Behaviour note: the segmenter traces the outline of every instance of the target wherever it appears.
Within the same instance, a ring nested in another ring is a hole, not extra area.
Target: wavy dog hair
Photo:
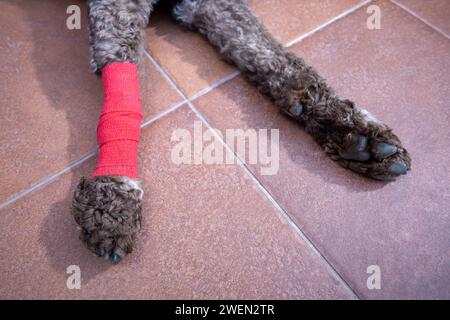
[[[262,93],[270,97],[275,105],[305,128],[334,160],[344,167],[371,178],[390,182],[411,168],[411,158],[399,139],[389,127],[350,100],[340,97],[312,67],[306,64],[303,59],[287,51],[285,47],[276,41],[251,11],[245,0],[198,0],[162,1],[173,5],[174,18],[188,28],[200,32],[214,46],[218,49],[225,61],[234,64],[249,81]],[[137,182],[125,177],[111,177],[83,178],[75,193],[72,212],[77,222],[82,228],[81,238],[94,253],[116,262],[131,250],[141,223],[141,190]],[[139,62],[144,29],[148,23],[151,11],[158,0],[88,0],[91,57],[90,64],[93,71],[100,76],[103,66],[113,62]]]

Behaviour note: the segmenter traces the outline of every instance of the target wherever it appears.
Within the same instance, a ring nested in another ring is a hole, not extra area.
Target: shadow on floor
[[[49,99],[55,110],[64,110],[70,131],[70,140],[67,147],[67,155],[76,155],[78,151],[77,147],[80,137],[86,137],[84,122],[89,122],[95,129],[102,103],[102,91],[100,81],[88,71],[89,50],[87,32],[85,2],[77,0],[47,0],[38,2],[32,1],[22,1],[17,3],[28,16],[28,21],[33,22],[33,35],[34,43],[32,64],[40,83],[42,91]],[[78,264],[82,268],[84,281],[88,281],[109,268],[112,265],[92,256],[88,250],[84,248],[78,239],[78,233],[69,212],[72,195],[70,192],[63,200],[52,205],[42,226],[40,238],[45,248],[50,265],[58,272],[66,274],[67,265]],[[384,185],[370,181],[356,175],[351,179],[343,179],[342,168],[331,161],[316,161],[319,148],[305,132],[300,133],[299,148],[306,151],[300,153],[293,149],[287,151],[291,158],[302,163],[307,169],[322,177],[324,182],[342,185],[354,192],[364,192],[380,188]],[[66,8],[74,3],[83,9],[82,30],[67,30],[66,25]],[[255,115],[249,106],[241,105],[246,114],[245,120],[249,127],[257,129],[264,126]],[[207,77],[208,70],[199,65],[196,71],[200,77]],[[172,38],[162,29],[157,28],[157,34],[170,42]],[[73,173],[70,184],[73,191],[80,177]],[[157,19],[170,19],[168,11],[162,9]],[[86,118],[80,118],[80,109],[92,108],[92,112],[85,112]],[[189,61],[189,55],[183,53],[183,48],[178,49],[187,61],[196,65],[197,61]],[[274,117],[279,117],[275,107],[270,111]],[[230,94],[222,87],[217,89],[222,94]],[[239,101],[236,96],[228,96],[231,100]],[[289,125],[290,120],[286,119],[280,122]],[[179,27],[181,32],[191,33]],[[329,170],[328,166],[333,166],[336,170]]]
[[[42,0],[40,1],[18,1],[14,3],[26,14],[27,20],[23,23],[30,23],[33,51],[31,65],[39,81],[41,91],[49,100],[55,111],[64,111],[66,120],[70,131],[70,139],[67,145],[67,155],[73,159],[80,158],[79,139],[95,139],[96,132],[85,132],[87,127],[95,128],[101,110],[102,100],[102,90],[101,83],[94,75],[89,72],[89,52],[86,11],[85,1],[75,0]],[[106,271],[112,265],[93,256],[79,241],[75,223],[69,212],[73,193],[69,192],[62,201],[52,204],[40,230],[40,240],[44,247],[49,264],[59,273],[66,274],[67,267],[72,264],[79,265],[82,271],[82,282],[87,283],[98,274]],[[68,6],[75,4],[82,8],[82,30],[68,30],[66,26],[66,10]],[[80,177],[73,173],[70,191],[74,189]]]

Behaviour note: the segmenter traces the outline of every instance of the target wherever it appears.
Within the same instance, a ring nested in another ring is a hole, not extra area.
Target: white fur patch
[[[173,10],[173,14],[177,20],[177,21],[181,22],[186,25],[190,25],[194,22],[195,15],[200,5],[200,1],[190,0],[184,0],[184,1],[176,5]]]
[[[121,177],[123,178],[123,182],[129,187],[129,190],[138,190],[140,193],[139,198],[141,201],[144,195],[144,191],[141,186],[139,180],[132,179],[128,177]]]
[[[380,123],[380,121],[373,115],[368,111],[366,109],[358,108],[357,108],[359,113],[363,115],[364,119],[368,122],[376,123]]]

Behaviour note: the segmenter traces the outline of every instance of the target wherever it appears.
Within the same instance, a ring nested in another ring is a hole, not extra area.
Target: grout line
[[[168,75],[160,66],[149,53],[147,50],[143,50],[146,55],[172,87],[184,100],[172,106],[143,123],[143,127],[149,125],[160,118],[175,110],[182,105],[187,102],[193,101],[198,98],[210,92],[216,88],[238,76],[241,71],[236,71],[226,76],[220,80],[194,94],[190,99],[177,87]],[[97,152],[97,148],[90,157],[82,157],[82,158],[73,162],[56,173],[50,176],[45,178],[33,185],[29,188],[15,195],[0,205],[0,209],[2,209],[39,188],[42,187],[57,178],[68,170],[72,169],[87,160]],[[328,26],[334,22],[355,11],[373,0],[365,0],[363,2],[333,18],[325,23],[310,31],[296,38],[285,45],[284,46],[288,48]]]
[[[150,61],[154,66],[161,74],[174,90],[187,102],[188,102],[188,98],[186,96],[176,84],[175,82],[170,76],[159,64],[151,55],[145,48],[144,52]]]
[[[292,40],[283,46],[286,48],[288,48],[300,42],[306,38],[309,37],[327,27],[333,23],[354,12],[360,8],[371,2],[373,0],[366,0],[353,7],[333,18],[323,24],[308,32]],[[190,97],[189,96],[188,100],[193,101],[202,96],[205,95],[223,84],[237,77],[242,73],[238,70],[231,73],[216,82],[211,85],[204,88]],[[146,51],[144,52],[148,55],[151,60],[154,60],[152,56]],[[159,65],[155,67],[160,68]],[[165,75],[163,76],[167,79]]]
[[[47,177],[36,183],[30,187],[12,197],[5,202],[0,205],[0,210],[6,207],[37,189],[41,188],[65,173],[78,166],[92,157],[97,153],[97,149],[88,153],[81,158],[77,160],[72,162],[61,170],[52,175]]]
[[[230,81],[242,73],[240,71],[236,71],[232,73],[231,73],[220,80],[205,88],[201,90],[195,94],[190,97],[189,98],[190,102],[210,92],[216,88],[229,81]]]
[[[227,151],[234,155],[237,162],[244,171],[253,181],[262,193],[281,214],[292,228],[297,235],[306,243],[315,255],[320,259],[336,281],[346,289],[353,299],[361,299],[347,282],[332,265],[326,258],[316,247],[309,238],[292,219],[289,215],[274,198],[248,167],[233,150],[223,139],[212,126],[202,113],[195,107],[193,103],[170,76],[156,61],[148,52],[146,52],[147,56],[155,66],[171,84],[172,87],[180,94],[181,94],[192,111],[208,128],[221,143]]]
[[[390,2],[396,5],[408,13],[421,21],[439,33],[448,39],[450,39],[450,35],[445,32],[438,27],[431,23],[427,20],[426,19],[421,17],[416,13],[412,10],[410,9],[406,6],[400,3],[395,0],[390,0]]]
[[[289,224],[300,237],[322,261],[333,276],[339,283],[345,287],[354,298],[359,299],[359,297],[356,293],[346,281],[332,265],[320,252],[308,237],[292,219],[289,215],[273,197],[248,167],[231,148],[230,146],[225,143],[215,130],[212,130],[213,134],[218,138],[227,150],[233,154],[238,163],[257,186],[261,192],[265,195],[275,208],[279,211]],[[183,92],[171,78],[168,74],[154,59],[145,49],[145,54],[160,73],[171,86],[183,99],[183,100],[169,107],[141,124],[141,129],[149,125],[187,103],[190,108],[196,115],[209,129],[213,129],[211,125],[199,110],[193,105],[192,101],[210,92],[225,83],[237,77],[240,73],[240,71],[233,72],[211,85],[201,90],[189,98]],[[48,184],[63,174],[80,165],[92,157],[98,152],[97,148],[81,158],[71,163],[63,169],[52,175],[43,179],[29,188],[19,193],[0,205],[0,209],[4,208],[35,190]],[[373,0],[366,0],[335,17],[314,29],[296,38],[284,45],[288,48],[297,43],[323,29],[372,1]],[[412,12],[391,0],[391,1],[404,9],[436,30],[448,37],[446,34],[423,19],[417,16]]]
[[[10,198],[0,205],[0,210],[6,207],[36,190],[47,185],[65,173],[79,166],[97,154],[98,150],[98,147],[95,148],[79,159],[74,161],[63,167],[63,168],[52,175],[48,176],[34,184],[30,187],[18,193]],[[176,103],[164,110],[160,112],[146,121],[142,123],[140,128],[142,129],[177,109],[187,102],[183,100]]]
[[[356,11],[362,7],[370,3],[373,0],[364,0],[364,1],[353,7],[347,10],[336,16],[330,20],[310,31],[292,40],[284,46],[288,48],[296,44],[306,38],[324,29],[335,22]]]
[[[151,124],[155,122],[165,116],[174,111],[187,102],[184,100],[182,100],[165,109],[149,119],[141,123],[141,129],[142,129]]]
[[[187,102],[191,109],[196,115],[208,128],[221,143],[227,151],[234,155],[235,158],[240,166],[262,193],[289,224],[297,235],[307,244],[312,251],[324,264],[326,268],[337,282],[343,286],[354,299],[360,299],[360,298],[347,282],[313,243],[310,239],[293,220],[290,216],[275,199],[272,195],[259,180],[247,165],[240,158],[223,139],[211,125],[201,112],[195,107],[191,101],[187,101]]]

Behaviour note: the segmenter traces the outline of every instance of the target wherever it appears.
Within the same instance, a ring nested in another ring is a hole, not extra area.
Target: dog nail
[[[390,166],[388,170],[390,174],[399,175],[406,174],[408,168],[407,167],[404,163],[400,162],[395,162]]]
[[[115,263],[121,262],[119,261],[122,259],[120,255],[116,254],[113,254],[111,260]]]
[[[368,138],[364,136],[359,135],[355,135],[351,138],[354,142],[353,146],[354,150],[360,151],[364,151],[367,147],[368,143]]]
[[[398,150],[396,146],[384,143],[381,143],[377,145],[376,150],[376,156],[382,159],[386,158],[395,154]]]
[[[303,109],[302,105],[298,103],[295,103],[294,105],[290,107],[289,112],[292,116],[297,117],[302,113]]]

